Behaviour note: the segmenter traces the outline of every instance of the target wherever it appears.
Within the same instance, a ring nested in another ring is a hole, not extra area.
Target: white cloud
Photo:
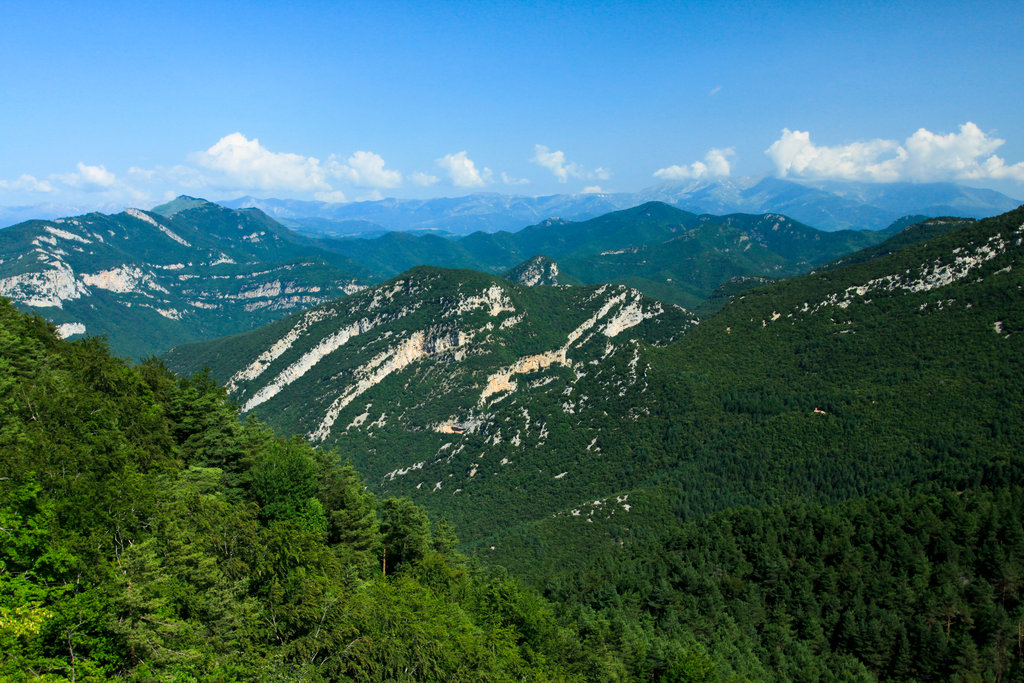
[[[409,178],[412,183],[418,186],[425,187],[431,186],[439,182],[441,179],[434,175],[418,171],[410,174]]]
[[[783,129],[781,136],[765,152],[775,165],[779,176],[888,182],[903,180],[915,181],[1009,179],[1024,181],[1024,162],[1010,165],[993,153],[1006,141],[988,136],[971,121],[960,126],[959,132],[942,135],[921,128],[901,144],[894,140],[878,139],[835,146],[819,146],[811,142],[809,132]]]
[[[501,176],[502,183],[509,185],[521,185],[530,184],[530,180],[526,178],[517,178],[510,176],[506,173],[502,171]]]
[[[598,185],[594,185],[592,186],[588,186],[582,189],[582,194],[599,194],[605,191]]]
[[[385,160],[380,156],[372,152],[364,151],[357,151],[347,159],[347,164],[342,164],[331,157],[329,167],[333,175],[361,187],[378,188],[394,188],[400,186],[402,181],[402,174],[394,170],[385,169]]]
[[[570,178],[608,180],[611,176],[611,172],[603,167],[599,167],[590,172],[575,162],[567,162],[564,152],[560,150],[551,151],[546,145],[536,144],[535,149],[535,155],[529,160],[553,172],[559,183],[565,183]]]
[[[455,154],[448,154],[435,161],[439,166],[447,172],[453,185],[460,187],[481,187],[492,182],[492,172],[488,167],[478,171],[473,161],[468,158],[466,150]]]
[[[54,177],[69,186],[88,191],[103,191],[112,188],[117,183],[115,174],[106,170],[103,165],[93,166],[78,162],[77,167],[77,172],[66,174],[59,174]]]
[[[0,180],[0,189],[24,192],[53,192],[54,188],[50,183],[44,180],[39,180],[33,176],[28,174],[23,174],[16,179],[10,181],[4,180]]]
[[[709,97],[713,97],[719,93],[722,89],[722,85],[718,85],[714,86],[708,93]]]
[[[129,175],[139,178],[145,181],[152,181],[157,175],[157,171],[154,169],[144,169],[133,166],[128,169]]]
[[[551,151],[544,145],[537,144],[535,147],[535,156],[530,160],[551,171],[556,177],[560,183],[566,183],[569,177],[579,178],[583,177],[583,170],[578,164],[572,163],[567,163],[564,152],[560,150]]]
[[[730,159],[735,153],[732,147],[723,149],[714,148],[708,151],[703,161],[697,161],[687,166],[674,165],[655,171],[653,176],[667,180],[699,179],[713,177],[726,177],[730,175],[731,169]]]
[[[223,137],[208,150],[190,155],[190,160],[199,166],[223,174],[218,184],[274,191],[328,191],[332,189],[326,180],[326,174],[318,159],[291,153],[275,153],[264,148],[256,138],[250,140],[240,133],[234,133]]]

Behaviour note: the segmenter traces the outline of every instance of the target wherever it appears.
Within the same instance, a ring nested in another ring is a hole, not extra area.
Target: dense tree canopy
[[[588,665],[585,657],[571,630],[559,629],[549,605],[510,579],[481,572],[453,552],[456,541],[449,524],[431,525],[423,510],[405,499],[374,500],[352,468],[298,440],[278,440],[256,421],[241,422],[221,390],[205,376],[178,380],[154,360],[133,368],[109,355],[102,341],[60,342],[48,324],[0,302],[0,625],[0,678],[7,680],[424,680],[581,680]]]

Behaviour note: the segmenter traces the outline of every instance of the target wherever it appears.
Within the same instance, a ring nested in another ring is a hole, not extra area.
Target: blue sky
[[[5,2],[0,38],[0,206],[60,202],[85,206],[152,205],[181,192],[221,200],[245,194],[350,201],[368,198],[450,196],[482,191],[539,195],[559,192],[634,191],[659,182],[772,173],[788,177],[897,181],[955,180],[1024,198],[1024,51],[1018,46],[1024,23],[1020,2],[787,3],[497,2],[448,3],[344,2],[47,3]]]

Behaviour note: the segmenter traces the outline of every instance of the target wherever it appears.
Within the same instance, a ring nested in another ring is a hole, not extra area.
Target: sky
[[[1005,2],[461,2],[122,2],[84,3],[7,0],[0,27],[0,207],[62,203],[90,208],[149,207],[183,193],[219,201],[244,195],[341,201],[397,197],[457,196],[477,192],[536,195],[591,192],[631,192],[669,180],[703,180],[767,174],[788,178],[893,182],[956,181],[1024,198],[1024,52],[1019,45],[1024,19],[1020,0]]]

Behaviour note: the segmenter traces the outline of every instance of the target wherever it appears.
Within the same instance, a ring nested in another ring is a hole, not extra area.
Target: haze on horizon
[[[0,120],[0,206],[64,203],[87,207],[150,206],[182,193],[219,200],[245,195],[334,201],[461,195],[481,191],[531,195],[634,191],[657,183],[768,174],[799,180],[953,181],[1024,197],[1024,131],[1021,92],[1006,75],[1024,72],[1024,56],[1016,46],[1024,21],[1017,2],[843,4],[757,2],[679,7],[676,3],[596,2],[570,8],[549,2],[421,5],[406,2],[284,5],[188,1],[152,8],[129,3],[69,7],[45,2],[16,2],[6,9],[0,56],[6,66]]]

